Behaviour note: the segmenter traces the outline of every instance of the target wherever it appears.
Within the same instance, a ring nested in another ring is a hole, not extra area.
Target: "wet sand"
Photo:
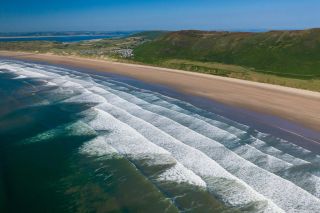
[[[145,82],[157,84],[170,87],[180,92],[209,99],[231,106],[235,106],[245,110],[249,110],[271,116],[276,116],[319,132],[320,130],[320,93],[274,85],[267,84],[203,74],[189,72],[171,69],[141,65],[121,63],[101,60],[67,56],[58,56],[50,54],[36,54],[0,51],[0,56],[6,57],[10,57],[23,60],[28,60],[76,67],[94,70],[100,72],[105,72],[112,73],[134,78]]]

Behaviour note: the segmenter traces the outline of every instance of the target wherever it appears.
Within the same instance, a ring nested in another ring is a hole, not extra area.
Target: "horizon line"
[[[320,29],[320,25],[319,27],[291,28],[285,28],[287,27],[279,28],[261,28],[235,29],[237,28],[231,29],[221,29],[223,28],[217,29],[211,29],[189,28],[184,28],[171,30],[167,29],[143,29],[139,30],[135,29],[131,30],[82,30],[48,30],[40,31],[42,30],[30,31],[0,31],[0,34],[12,34],[17,33],[15,34],[24,33],[75,33],[80,32],[85,33],[83,32],[91,33],[95,32],[95,33],[99,32],[100,33],[114,33],[119,32],[117,33],[134,32],[145,32],[160,31],[167,32],[188,31],[206,31],[211,32],[209,31],[215,32],[213,31],[220,32],[258,32],[279,31],[288,31],[305,30]]]

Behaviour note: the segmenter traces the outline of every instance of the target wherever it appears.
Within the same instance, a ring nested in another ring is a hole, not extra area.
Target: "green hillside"
[[[169,61],[175,60],[192,61],[207,63],[218,63],[238,65],[259,73],[272,74],[289,78],[306,79],[320,78],[320,28],[300,31],[273,31],[262,33],[245,33],[192,31],[182,31],[167,33],[151,41],[138,46],[134,51],[134,60],[145,63],[151,64],[173,66]],[[189,69],[197,71],[193,69],[201,69],[200,65]],[[179,68],[178,63],[175,68]]]

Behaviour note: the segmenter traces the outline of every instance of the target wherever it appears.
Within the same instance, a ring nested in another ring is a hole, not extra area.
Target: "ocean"
[[[118,76],[85,71],[75,68],[58,66],[7,59],[0,59],[0,212],[125,212],[320,212],[320,156],[314,150],[303,147],[288,138],[232,118],[232,114],[228,116],[196,105],[174,95],[170,96],[166,88],[160,87],[155,88],[144,83]]]
[[[115,33],[117,34],[103,35],[86,35],[66,36],[42,36],[36,37],[38,36],[20,37],[0,37],[0,42],[13,42],[32,41],[45,41],[64,42],[76,42],[93,40],[102,39],[113,38],[117,37],[121,37],[129,35],[131,33],[126,33],[120,34],[122,33]]]

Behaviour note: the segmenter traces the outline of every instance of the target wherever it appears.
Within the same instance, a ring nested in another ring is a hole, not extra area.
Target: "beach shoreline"
[[[297,124],[320,133],[320,93],[304,90],[243,80],[190,72],[178,70],[141,65],[122,63],[117,62],[71,56],[61,56],[50,54],[40,54],[16,52],[0,51],[0,56],[23,60],[41,62],[52,64],[69,66],[94,70],[98,72],[102,72],[120,75],[136,79],[148,83],[160,85],[168,87],[182,93],[215,101],[220,103],[263,114],[278,117]]]

